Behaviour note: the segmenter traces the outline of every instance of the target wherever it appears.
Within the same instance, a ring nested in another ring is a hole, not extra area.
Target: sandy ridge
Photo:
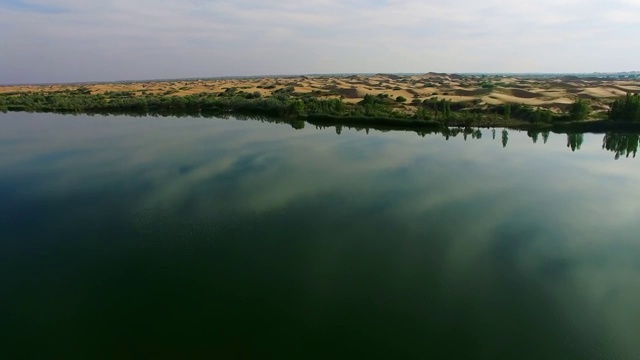
[[[363,99],[366,94],[387,94],[395,99],[400,96],[408,99],[404,106],[409,107],[432,97],[458,102],[469,101],[481,106],[485,104],[521,104],[561,111],[578,98],[589,99],[595,107],[606,108],[611,101],[628,93],[640,92],[640,80],[614,80],[598,78],[581,78],[570,76],[543,79],[499,76],[468,76],[430,72],[422,75],[403,76],[386,74],[338,76],[307,76],[272,78],[252,78],[209,80],[190,80],[74,85],[70,84],[50,85],[24,85],[0,86],[0,93],[33,91],[40,92],[51,92],[69,89],[76,89],[82,86],[88,88],[92,94],[126,91],[141,95],[145,94],[182,96],[204,92],[213,93],[221,93],[230,89],[268,96],[281,89],[290,89],[294,96],[312,95],[317,97],[340,98],[347,102],[356,103]]]

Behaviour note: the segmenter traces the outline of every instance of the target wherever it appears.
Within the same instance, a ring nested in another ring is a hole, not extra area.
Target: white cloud
[[[74,81],[293,73],[467,71],[505,72],[519,71],[562,72],[634,70],[640,50],[627,45],[636,42],[633,26],[640,17],[640,1],[622,0],[608,2],[567,0],[546,0],[519,2],[500,0],[477,1],[459,0],[386,0],[345,2],[332,0],[296,1],[160,0],[86,2],[77,0],[33,1],[22,7],[8,7],[0,2],[0,38],[3,48],[0,58],[0,83]],[[44,7],[60,11],[40,11]],[[626,56],[619,56],[624,47]]]

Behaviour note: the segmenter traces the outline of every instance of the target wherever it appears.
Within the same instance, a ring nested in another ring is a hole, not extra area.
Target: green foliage
[[[509,135],[507,130],[505,129],[503,129],[502,132],[502,145],[504,149],[507,146],[509,138],[508,135]]]
[[[395,101],[386,94],[372,95],[366,94],[363,99],[353,108],[346,114],[349,116],[362,117],[360,116],[383,118],[408,118],[409,115],[395,111],[394,107]]]
[[[552,123],[554,119],[553,113],[546,109],[539,109],[528,105],[520,104],[501,104],[499,105],[495,105],[489,108],[489,111],[501,115],[506,119],[514,119],[527,121],[533,124],[542,123]]]
[[[545,144],[549,141],[548,140],[550,133],[549,131],[543,131],[542,134],[544,144]]]
[[[377,95],[365,94],[363,100],[359,102],[359,105],[370,105],[374,106],[379,105],[388,105],[393,104],[393,100],[390,99],[388,94],[379,94]]]
[[[547,123],[551,123],[553,120],[553,115],[551,111],[547,110],[543,110],[542,112],[541,110],[541,121]]]
[[[398,96],[396,99],[396,102],[403,103],[407,101],[407,99],[406,98],[402,96]]]
[[[303,114],[305,110],[305,108],[304,103],[300,100],[294,100],[287,103],[287,115],[292,116],[298,116]]]
[[[578,121],[585,120],[588,116],[590,112],[590,107],[586,100],[578,99],[570,106],[568,115],[570,120],[576,120]]]
[[[419,120],[430,120],[431,118],[429,112],[423,107],[421,107],[417,109],[415,114],[414,117]]]
[[[602,148],[611,151],[615,153],[615,160],[620,159],[619,158],[624,155],[628,158],[632,154],[634,159],[637,153],[640,142],[640,135],[636,134],[622,134],[606,133],[603,139],[603,143]]]
[[[274,91],[273,93],[276,94],[284,94],[291,95],[294,91],[294,87],[290,86],[289,87],[285,87]]]
[[[441,99],[443,100],[440,100],[440,110],[444,119],[450,119],[451,115],[451,102],[445,99]]]
[[[51,92],[25,92],[0,94],[0,111],[16,111],[105,114],[195,115],[208,114],[261,115],[303,119],[311,117],[329,117],[333,119],[343,119],[342,122],[363,119],[371,123],[374,119],[395,120],[407,120],[403,126],[425,126],[429,121],[437,125],[473,127],[490,125],[492,120],[497,123],[500,116],[526,121],[543,126],[544,123],[555,124],[555,120],[563,119],[546,110],[518,104],[494,105],[481,105],[479,101],[455,102],[435,97],[421,101],[414,98],[415,114],[407,113],[405,108],[398,105],[398,101],[387,94],[372,95],[368,94],[357,104],[344,102],[342,98],[329,98],[312,94],[294,94],[292,86],[276,90],[271,96],[263,96],[258,92],[247,92],[232,88],[225,89],[221,94],[206,92],[181,96],[174,96],[158,94],[144,94],[127,91],[109,92],[102,94],[92,94],[81,88]],[[612,109],[613,114],[621,113],[634,105],[639,95],[631,95],[616,102]]]
[[[620,122],[640,122],[640,94],[635,94],[629,94],[624,98],[614,101],[609,112],[609,119],[613,121]]]
[[[584,139],[584,137],[582,133],[574,133],[570,134],[567,134],[567,147],[572,149],[572,151],[580,150],[582,144]]]

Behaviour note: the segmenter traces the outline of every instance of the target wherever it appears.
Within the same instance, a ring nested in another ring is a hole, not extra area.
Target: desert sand
[[[387,94],[394,98],[401,96],[408,100],[404,105],[408,110],[419,102],[434,97],[455,102],[474,101],[479,105],[508,103],[513,104],[524,104],[560,112],[578,98],[589,99],[593,110],[606,110],[610,101],[629,93],[640,92],[640,79],[581,78],[572,76],[562,76],[548,78],[493,76],[469,76],[439,73],[427,73],[421,75],[403,76],[387,74],[339,76],[305,76],[223,79],[188,80],[78,84],[23,85],[0,86],[0,93],[33,91],[40,92],[49,92],[86,87],[94,94],[123,91],[133,92],[137,95],[149,94],[182,96],[204,92],[219,93],[231,88],[251,93],[259,92],[263,96],[268,96],[281,89],[291,89],[294,96],[301,96],[311,94],[317,97],[340,97],[346,102],[356,103],[363,99],[366,94]]]

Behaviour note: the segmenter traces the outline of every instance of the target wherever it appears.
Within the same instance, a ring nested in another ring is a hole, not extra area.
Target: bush
[[[585,120],[588,116],[590,112],[590,108],[587,102],[581,99],[577,99],[571,106],[569,110],[569,118],[572,120]]]
[[[406,98],[402,96],[398,96],[396,99],[396,102],[402,103],[407,101],[407,99]]]

